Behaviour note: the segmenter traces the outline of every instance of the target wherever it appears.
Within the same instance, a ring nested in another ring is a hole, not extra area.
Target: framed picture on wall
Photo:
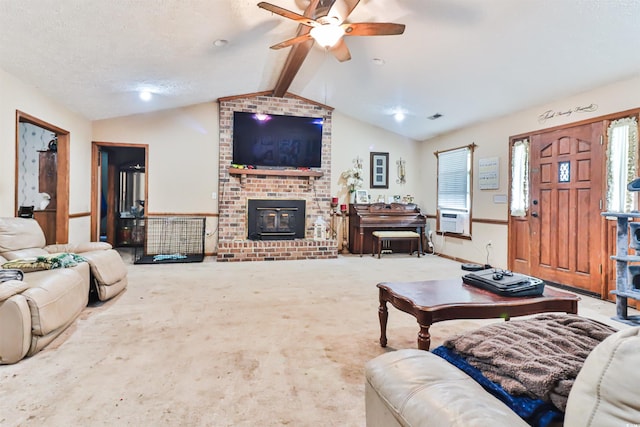
[[[388,172],[389,168],[388,163],[389,157],[389,153],[375,152],[370,152],[370,188],[382,188],[387,189],[389,188],[388,177]]]

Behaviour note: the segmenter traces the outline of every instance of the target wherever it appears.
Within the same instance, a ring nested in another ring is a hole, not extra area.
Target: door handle
[[[537,218],[539,216],[537,212],[533,212],[532,211],[531,216]]]

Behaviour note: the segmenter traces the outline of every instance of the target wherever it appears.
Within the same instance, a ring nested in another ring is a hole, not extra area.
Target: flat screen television
[[[323,119],[321,118],[240,112],[234,112],[233,129],[233,164],[272,167],[316,168],[321,167],[322,147],[322,131]]]

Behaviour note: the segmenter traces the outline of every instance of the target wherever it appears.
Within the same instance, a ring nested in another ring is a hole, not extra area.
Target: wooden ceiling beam
[[[293,45],[290,50],[273,92],[273,97],[283,97],[286,93],[314,43],[313,39]],[[310,4],[304,12],[304,16],[313,19],[320,0],[311,0]],[[309,33],[310,27],[303,25],[299,25],[297,36]]]

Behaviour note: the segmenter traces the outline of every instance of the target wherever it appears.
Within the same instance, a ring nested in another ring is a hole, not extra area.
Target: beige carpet
[[[110,302],[86,309],[72,327],[42,352],[15,365],[0,366],[0,426],[364,426],[363,366],[366,361],[386,351],[415,347],[418,328],[414,318],[390,307],[388,328],[389,348],[379,347],[378,300],[376,282],[460,277],[460,264],[431,255],[420,259],[398,254],[376,259],[371,257],[341,256],[335,260],[234,263],[205,262],[196,264],[130,265],[128,291]],[[438,323],[431,328],[433,349],[448,335],[499,320],[461,320]],[[626,326],[609,319],[615,314],[615,304],[582,297],[580,313],[622,328]]]

